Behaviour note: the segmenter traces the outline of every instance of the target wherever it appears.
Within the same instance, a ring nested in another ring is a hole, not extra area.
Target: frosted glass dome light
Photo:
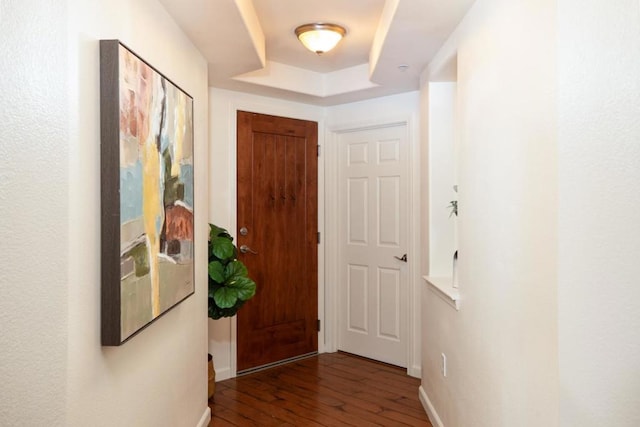
[[[316,23],[298,26],[295,30],[295,34],[304,46],[311,51],[319,55],[329,51],[335,47],[346,34],[346,30],[342,27],[336,24]]]

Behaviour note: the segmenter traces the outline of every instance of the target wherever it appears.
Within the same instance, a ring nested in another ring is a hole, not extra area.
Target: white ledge
[[[458,289],[452,286],[452,277],[437,277],[423,276],[423,278],[428,285],[429,289],[444,300],[446,302],[457,310],[459,310],[460,295]]]

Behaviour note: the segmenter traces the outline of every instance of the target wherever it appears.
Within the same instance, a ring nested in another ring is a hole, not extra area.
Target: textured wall
[[[599,1],[595,0],[562,0],[558,2],[559,162],[559,334],[561,422],[563,426],[613,426],[628,427],[640,425],[640,217],[640,3],[636,0]]]
[[[69,0],[69,64],[71,131],[69,204],[71,222],[69,268],[68,403],[68,425],[73,426],[196,426],[206,410],[206,266],[207,212],[208,98],[206,62],[156,0],[103,0],[97,1]],[[196,293],[157,320],[149,327],[121,347],[101,348],[99,338],[100,229],[99,80],[99,39],[119,39],[182,88],[194,98],[195,173]]]
[[[437,64],[445,64],[457,53],[458,81],[457,107],[459,211],[458,222],[460,311],[456,311],[428,290],[423,308],[423,388],[446,427],[556,426],[558,400],[556,266],[557,226],[557,201],[555,33],[555,2],[551,0],[514,2],[510,0],[478,0],[434,60],[432,67],[423,77],[423,87],[438,69]],[[443,351],[448,357],[448,374],[446,378],[440,374],[440,355]]]
[[[0,158],[0,228],[0,322],[2,329],[0,336],[0,425],[65,425],[66,380],[68,271],[68,159],[69,155],[67,101],[65,6],[59,2],[34,0],[20,1],[1,0],[0,6],[0,91],[2,98],[0,105],[0,144],[2,151]]]
[[[81,1],[1,1],[0,10],[2,121],[0,133],[3,150],[0,178],[2,257],[0,368],[1,379],[0,425],[102,426],[194,426],[207,417],[206,388],[206,249],[208,120],[207,63],[155,0]],[[203,236],[196,241],[196,293],[120,348],[100,347],[100,171],[99,64],[98,43],[101,38],[120,39],[195,97],[196,234]]]

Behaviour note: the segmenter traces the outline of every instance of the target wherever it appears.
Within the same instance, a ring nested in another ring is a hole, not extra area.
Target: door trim
[[[318,122],[318,143],[324,152],[325,131],[324,118],[321,112],[317,115],[292,107],[267,105],[253,102],[229,102],[229,133],[230,147],[228,159],[229,181],[229,221],[228,229],[231,235],[236,239],[237,221],[237,114],[239,110],[261,114],[278,116]],[[322,325],[326,325],[325,308],[325,238],[318,246],[318,315]],[[318,231],[325,235],[325,156],[321,155],[318,159]],[[230,319],[230,378],[237,377],[237,320],[235,316]],[[318,334],[318,353],[325,353],[325,331],[321,330]]]
[[[339,154],[338,143],[340,134],[401,125],[406,126],[407,138],[409,142],[408,207],[409,222],[408,227],[408,253],[411,261],[408,266],[407,317],[407,374],[420,378],[421,372],[420,289],[420,222],[419,161],[420,157],[419,146],[418,118],[417,113],[375,121],[346,123],[332,126],[327,130],[325,149],[327,159],[325,165],[325,188],[329,191],[325,196],[326,221],[325,225],[326,275],[325,295],[326,301],[326,318],[330,320],[326,325],[326,352],[337,351],[338,341],[338,273],[339,252],[338,237],[338,174]]]

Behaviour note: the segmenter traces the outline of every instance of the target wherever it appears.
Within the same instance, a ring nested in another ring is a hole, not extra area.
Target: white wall
[[[66,76],[66,50],[65,5],[55,1],[28,0],[19,2],[2,0],[0,6],[0,89],[3,98],[0,104],[0,144],[3,154],[0,159],[0,236],[3,242],[0,246],[0,322],[2,329],[0,336],[0,425],[64,425],[66,404],[68,272],[69,249],[68,200],[69,135],[66,106],[69,85]]]
[[[608,2],[593,0],[562,0],[558,2],[559,166],[559,269],[558,274],[560,389],[560,419],[563,426],[615,426],[628,427],[640,425],[640,219],[640,3],[636,0],[620,0]]]
[[[2,185],[4,223],[2,230],[3,241],[12,242],[2,264],[3,279],[2,318],[2,423],[7,425],[130,426],[196,426],[209,414],[206,399],[206,278],[205,274],[207,187],[207,63],[155,0],[92,1],[70,0],[66,2],[1,2],[0,11],[2,42],[2,70],[3,112],[9,98],[14,101],[0,132],[5,150]],[[98,39],[119,38],[194,97],[196,208],[196,233],[204,236],[196,242],[196,293],[120,348],[100,347],[100,171],[99,68]]]
[[[209,120],[210,126],[209,143],[210,147],[209,158],[209,221],[225,228],[235,237],[236,223],[236,112],[240,110],[314,121],[318,122],[319,136],[318,141],[322,146],[324,139],[324,109],[321,107],[214,88],[209,88]],[[232,377],[236,375],[235,330],[235,317],[209,321],[209,351],[213,354],[217,381]],[[323,293],[322,280],[319,280],[320,304],[323,304]],[[319,268],[323,261],[323,245],[319,249]],[[320,224],[322,224],[322,200],[319,200]],[[323,158],[319,158],[319,173],[322,174]],[[319,194],[323,194],[323,187],[319,187]],[[318,346],[323,347],[322,338]]]
[[[557,426],[558,396],[556,251],[557,241],[557,168],[555,106],[555,2],[551,0],[522,1],[500,0],[478,0],[423,75],[422,90],[428,94],[428,81],[448,59],[457,54],[458,68],[458,140],[459,214],[458,219],[460,312],[456,311],[430,292],[424,295],[423,372],[422,388],[444,426]],[[448,359],[448,375],[445,379],[440,372],[440,356],[444,351]]]
[[[331,129],[355,125],[365,126],[369,124],[387,121],[395,119],[405,119],[413,116],[417,114],[419,93],[415,91],[368,100],[326,107],[327,127]]]
[[[208,409],[206,399],[206,271],[207,207],[208,103],[206,62],[157,1],[102,0],[88,3],[82,0],[69,0],[69,65],[71,130],[70,155],[69,207],[71,214],[69,272],[68,425],[195,426]],[[202,237],[196,241],[196,293],[120,348],[105,348],[99,346],[99,294],[100,272],[99,241],[99,88],[98,41],[102,38],[118,38],[194,97],[195,171],[195,234]]]

